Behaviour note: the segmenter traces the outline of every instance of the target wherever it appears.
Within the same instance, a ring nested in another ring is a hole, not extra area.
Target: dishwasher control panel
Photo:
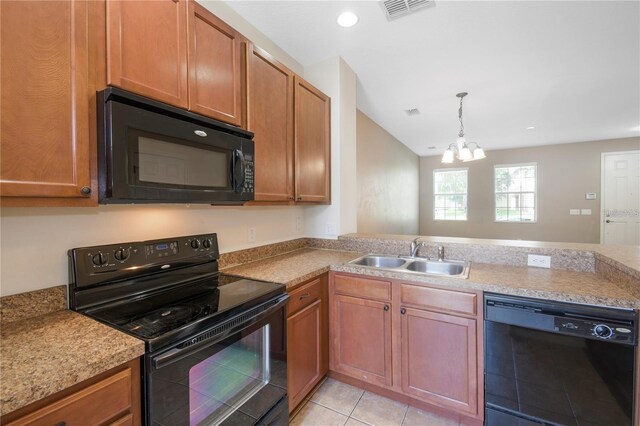
[[[633,343],[634,339],[632,331],[626,324],[620,324],[595,320],[589,320],[561,317],[554,317],[554,325],[555,331],[576,335],[582,337],[592,337],[605,340],[620,342]]]

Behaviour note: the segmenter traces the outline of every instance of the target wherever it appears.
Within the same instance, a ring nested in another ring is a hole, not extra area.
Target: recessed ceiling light
[[[356,15],[352,12],[346,11],[348,12],[344,12],[338,16],[337,21],[338,24],[343,27],[351,27],[355,25],[358,21],[358,16]]]
[[[528,130],[532,130],[536,128],[533,126],[528,127],[526,129]]]

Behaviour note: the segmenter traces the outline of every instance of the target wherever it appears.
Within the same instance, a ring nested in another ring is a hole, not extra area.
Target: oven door
[[[147,354],[145,362],[145,416],[147,425],[179,426],[214,425],[222,424],[263,425],[288,424],[288,413],[286,351],[286,320],[285,305],[289,296],[285,295],[230,319],[190,339],[183,344],[157,354]]]
[[[251,133],[190,113],[114,89],[108,89],[100,97],[99,105],[102,118],[99,153],[100,202],[105,203],[148,203],[157,202],[231,204],[239,204],[253,199],[252,167],[253,163],[253,145]],[[128,98],[145,99],[146,103],[134,102]]]

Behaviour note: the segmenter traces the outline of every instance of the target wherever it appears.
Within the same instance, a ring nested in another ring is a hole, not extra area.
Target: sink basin
[[[396,256],[367,255],[351,262],[349,262],[357,265],[364,266],[379,268],[398,268],[404,265],[407,261],[403,259]]]
[[[450,261],[421,261],[417,260],[412,262],[407,266],[407,270],[418,272],[441,275],[458,275],[462,274],[465,268],[464,262]]]
[[[421,275],[448,276],[460,278],[468,278],[470,262],[451,260],[434,261],[423,258],[403,256],[368,254],[348,263],[368,268],[380,269],[397,272],[402,272]]]

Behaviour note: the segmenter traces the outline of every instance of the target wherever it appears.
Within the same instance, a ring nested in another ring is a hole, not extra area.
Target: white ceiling
[[[640,1],[440,1],[411,15],[388,22],[378,1],[230,1],[229,5],[303,65],[307,66],[331,57],[342,56],[358,76],[358,108],[419,155],[439,155],[456,138],[458,130],[456,92],[470,92],[463,105],[467,140],[479,142],[486,150],[636,136],[640,136]],[[336,17],[347,9],[359,15],[359,24],[348,29],[337,26]],[[422,114],[409,117],[403,110],[417,107]]]

